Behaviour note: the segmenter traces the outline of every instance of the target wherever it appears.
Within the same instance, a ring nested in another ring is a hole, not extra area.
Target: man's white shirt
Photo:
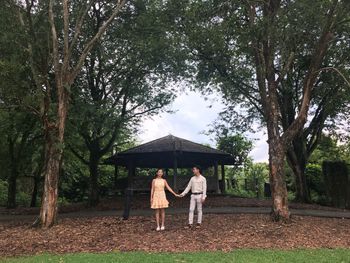
[[[206,179],[204,176],[201,175],[197,176],[193,176],[190,180],[187,186],[184,191],[179,195],[184,196],[191,190],[192,193],[202,193],[202,198],[205,199],[207,195],[206,196],[207,188],[207,184]]]

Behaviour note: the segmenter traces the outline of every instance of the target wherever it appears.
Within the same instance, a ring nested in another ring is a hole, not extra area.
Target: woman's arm
[[[150,201],[152,204],[154,192],[154,185],[155,183],[153,178],[152,183],[151,192]]]
[[[169,192],[170,192],[174,195],[177,196],[179,195],[175,193],[168,184],[166,180],[164,178],[165,184],[165,186]]]

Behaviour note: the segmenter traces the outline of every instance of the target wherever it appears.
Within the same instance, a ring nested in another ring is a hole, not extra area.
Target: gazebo
[[[204,171],[204,175],[207,179],[208,191],[213,191],[217,193],[225,191],[225,178],[224,165],[230,165],[234,164],[233,157],[227,153],[204,145],[170,135],[163,137],[116,154],[107,159],[105,163],[115,165],[117,171],[118,166],[126,167],[128,170],[128,188],[135,190],[149,190],[151,181],[153,177],[149,176],[136,176],[135,172],[137,168],[163,168],[165,171],[165,175],[169,184],[177,191],[185,188],[187,183],[192,175],[178,176],[178,168],[189,168],[196,164],[201,166]],[[209,167],[213,167],[213,174],[209,176],[206,172]],[[221,183],[219,183],[218,168],[220,164],[221,168]],[[172,173],[168,173],[171,168]]]

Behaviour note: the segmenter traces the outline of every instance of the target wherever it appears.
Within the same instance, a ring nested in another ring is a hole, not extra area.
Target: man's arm
[[[203,177],[203,197],[202,197],[204,201],[206,199],[207,195],[207,182],[205,177]]]
[[[182,198],[184,196],[190,191],[192,183],[192,178],[191,178],[186,188],[185,189],[180,195]]]

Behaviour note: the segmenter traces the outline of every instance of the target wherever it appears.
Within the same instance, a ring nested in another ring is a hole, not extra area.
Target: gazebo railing
[[[149,176],[135,176],[132,181],[132,188],[135,190],[142,191],[146,191],[151,189],[151,185],[153,177]],[[184,175],[178,175],[176,178],[177,189],[180,190],[184,190],[192,176]],[[207,182],[207,190],[210,191],[214,191],[217,189],[216,186],[216,179],[212,176],[206,176]],[[167,176],[163,178],[166,179],[170,187],[174,189],[174,176]]]

